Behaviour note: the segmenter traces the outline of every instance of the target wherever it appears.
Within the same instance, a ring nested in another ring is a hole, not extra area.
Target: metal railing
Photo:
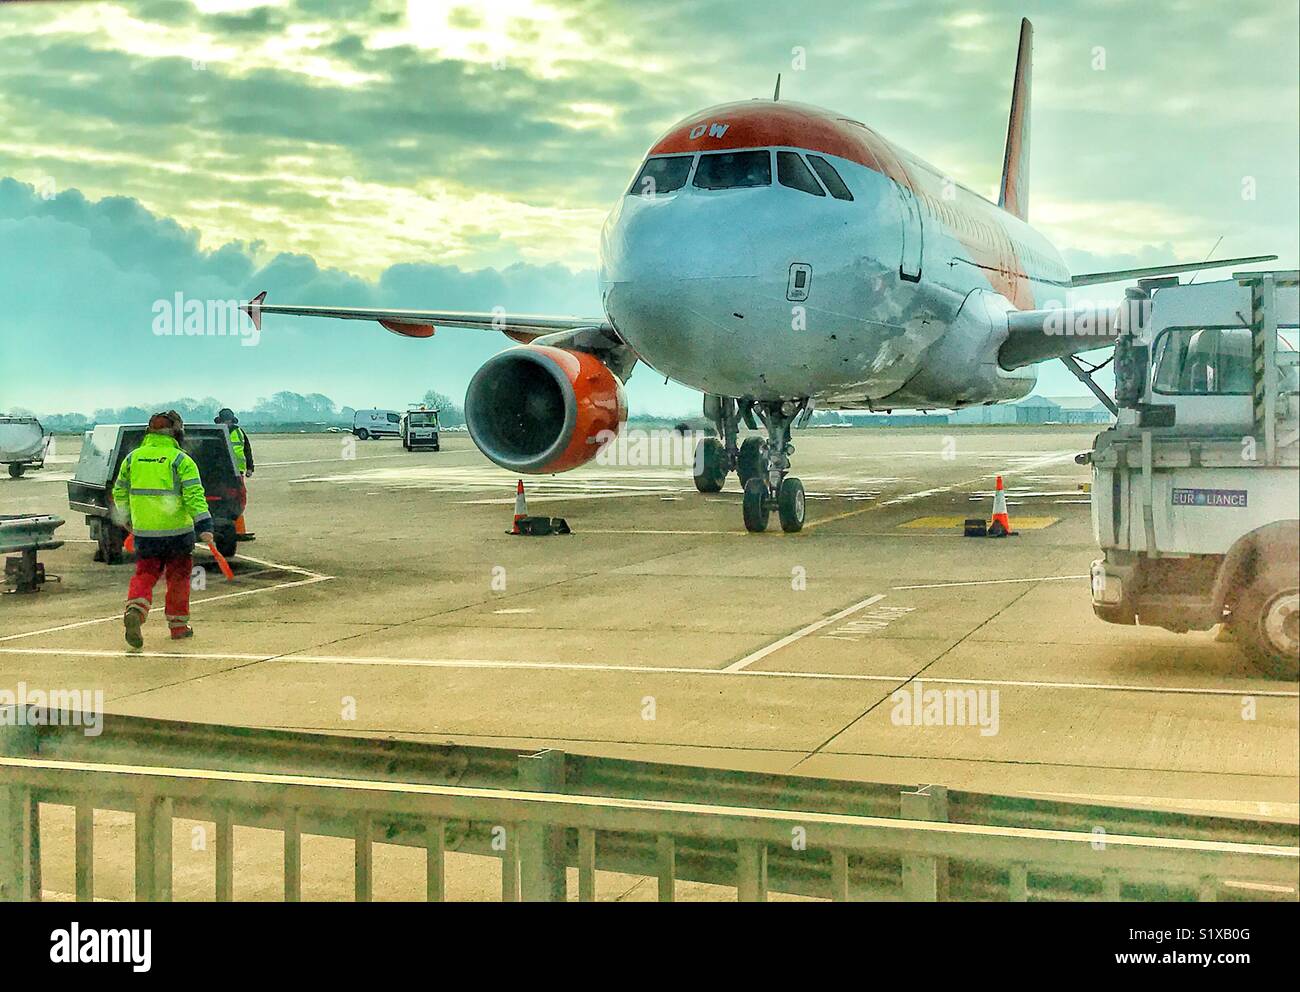
[[[86,760],[83,753],[112,741],[89,745],[53,727],[6,741],[0,757],[0,898],[40,898],[39,805],[45,803],[75,808],[75,895],[80,901],[94,898],[94,810],[129,810],[135,817],[135,896],[142,901],[171,899],[172,819],[207,820],[215,825],[215,899],[230,900],[233,892],[235,824],[279,829],[284,843],[284,898],[294,901],[302,896],[302,836],[309,833],[353,839],[354,895],[361,902],[372,897],[374,843],[424,847],[427,898],[445,899],[447,850],[483,855],[499,861],[502,899],[552,901],[567,899],[567,868],[576,865],[578,900],[593,900],[597,868],[657,877],[660,900],[672,900],[679,879],[732,885],[741,900],[763,900],[770,888],[770,865],[780,863],[778,889],[840,900],[866,897],[926,900],[953,898],[1119,898],[1151,891],[1214,900],[1228,883],[1249,883],[1276,896],[1295,899],[1300,851],[1294,844],[1136,834],[946,820],[951,796],[944,789],[893,790],[896,815],[790,808],[799,779],[791,776],[752,776],[751,794],[765,797],[750,804],[576,793],[563,782],[565,760],[604,762],[548,751],[535,755],[479,749],[501,769],[518,766],[514,782],[472,785],[392,780],[376,774],[374,754],[402,752],[410,759],[426,746],[442,763],[450,748],[371,740],[196,726],[189,746],[173,741],[174,749],[200,751],[204,739],[244,740],[282,764],[291,744],[321,750],[336,765],[352,749],[367,755],[368,774],[301,774],[181,765],[169,754],[170,765]],[[665,789],[662,778],[644,770],[674,768],[625,761],[626,778],[646,781],[642,794]],[[748,773],[675,768],[679,781],[723,776],[740,788]],[[161,722],[111,718],[113,724],[160,734]],[[808,780],[810,791],[831,791],[827,780]],[[846,782],[871,794],[888,787]],[[1273,837],[1287,837],[1291,825],[1273,826]],[[466,762],[450,761],[464,775]]]

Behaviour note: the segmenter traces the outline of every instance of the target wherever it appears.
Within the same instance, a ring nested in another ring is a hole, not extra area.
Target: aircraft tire
[[[801,481],[797,478],[790,477],[783,480],[778,495],[778,513],[783,532],[792,533],[802,530],[805,519],[805,493]]]
[[[770,509],[766,484],[762,479],[754,478],[745,483],[742,505],[744,523],[747,531],[757,533],[767,531]]]
[[[725,449],[717,438],[706,438],[698,442],[695,455],[694,482],[697,490],[703,493],[715,493],[720,491],[726,479],[727,470]]]
[[[742,443],[739,450],[737,464],[737,474],[742,487],[751,478],[757,478],[762,476],[764,469],[764,463],[762,451],[762,439],[758,437],[748,437]]]

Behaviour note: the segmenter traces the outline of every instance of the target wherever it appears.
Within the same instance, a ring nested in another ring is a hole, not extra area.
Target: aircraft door
[[[916,198],[912,191],[901,184],[894,183],[900,199],[902,242],[902,249],[899,273],[901,278],[914,282],[919,281],[921,274],[923,243],[923,234],[921,214]]]

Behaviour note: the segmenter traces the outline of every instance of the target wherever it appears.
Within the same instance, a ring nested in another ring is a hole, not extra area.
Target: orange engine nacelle
[[[486,362],[471,380],[465,398],[465,418],[470,433],[479,449],[495,463],[516,473],[546,474],[570,470],[589,461],[616,436],[628,414],[622,383],[599,358],[593,355],[550,346],[526,345],[500,353]]]

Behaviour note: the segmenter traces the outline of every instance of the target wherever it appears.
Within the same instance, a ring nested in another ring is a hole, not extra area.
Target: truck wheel
[[[358,430],[356,434],[359,440],[364,441],[368,440],[370,436],[369,431],[363,428]]]
[[[8,470],[10,477],[15,479],[19,478],[24,474],[25,466],[21,463],[15,463],[17,462],[8,464]]]
[[[95,560],[110,564],[117,564],[121,562],[123,557],[123,546],[126,534],[124,530],[111,522],[104,522],[98,529],[97,549]]]
[[[1291,681],[1300,679],[1300,585],[1294,567],[1273,566],[1256,577],[1232,609],[1232,631],[1245,654],[1260,671],[1274,678]]]
[[[237,533],[232,526],[224,526],[217,529],[214,533],[214,543],[221,555],[228,558],[236,554],[238,545]]]

